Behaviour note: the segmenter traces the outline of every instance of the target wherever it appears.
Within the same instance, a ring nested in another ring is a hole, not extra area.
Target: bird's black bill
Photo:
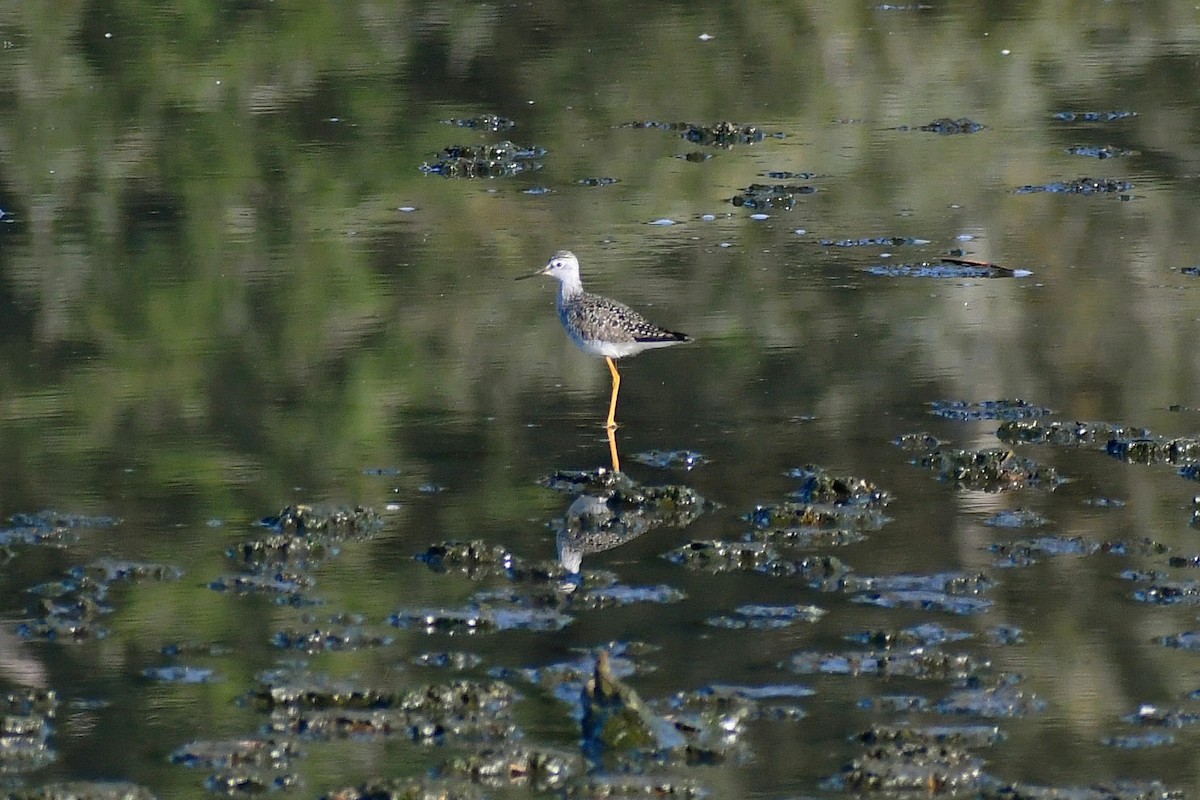
[[[539,276],[545,274],[545,268],[540,269],[536,272],[519,276],[513,280],[522,280]]]

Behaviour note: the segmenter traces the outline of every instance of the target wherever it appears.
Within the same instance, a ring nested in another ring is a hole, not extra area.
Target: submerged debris
[[[331,627],[302,629],[296,628],[280,630],[271,637],[271,641],[276,647],[312,653],[336,651],[349,651],[387,646],[394,642],[392,638],[385,635],[370,633],[357,626],[329,626]]]
[[[851,527],[833,528],[824,528],[812,526],[777,528],[755,528],[745,535],[744,540],[771,543],[791,548],[814,549],[843,546],[863,541],[866,537],[863,531]]]
[[[862,246],[877,247],[893,247],[911,245],[923,245],[930,244],[930,240],[909,237],[893,236],[883,236],[879,237],[868,237],[856,239],[844,239],[840,240],[826,239],[819,240],[819,244],[823,246],[848,247],[858,247]]]
[[[709,626],[731,629],[750,629],[759,630],[776,629],[790,626],[800,622],[815,622],[827,613],[825,609],[812,605],[769,606],[765,605],[744,605],[737,608],[732,614],[710,617],[706,622]]]
[[[441,121],[445,124],[462,128],[498,132],[515,128],[516,122],[507,118],[492,114],[485,114],[480,116],[467,118],[453,118]]]
[[[323,740],[350,737],[396,737],[419,741],[440,741],[463,739],[478,742],[501,741],[511,737],[515,726],[511,718],[516,694],[507,684],[499,681],[483,682],[459,680],[404,690],[382,690],[347,682],[338,682],[319,676],[278,671],[263,676],[260,685],[246,696],[247,704],[271,715],[266,727],[271,735],[288,736],[302,735],[306,738]]]
[[[1029,459],[1017,456],[1010,450],[1002,448],[986,448],[972,451],[949,448],[940,448],[911,461],[915,465],[936,471],[940,480],[952,483],[960,488],[996,492],[1015,490],[1025,488],[1038,488],[1052,491],[1065,481],[1052,467],[1043,466]]]
[[[434,572],[443,573],[451,571],[463,574],[472,579],[503,574],[512,569],[516,561],[515,556],[506,548],[500,545],[490,545],[478,539],[468,542],[449,541],[429,546],[425,551],[416,555],[416,560],[423,562]]]
[[[105,529],[114,527],[120,523],[119,519],[107,516],[93,516],[46,510],[42,512],[13,514],[9,519],[10,527],[0,529],[0,546],[31,545],[61,547],[77,539],[79,529]]]
[[[1062,536],[1047,536],[1038,538],[1009,542],[991,544],[988,549],[1000,557],[999,566],[1028,566],[1038,562],[1040,556],[1056,556],[1069,555],[1086,556],[1100,551],[1102,546],[1081,536],[1070,537]]]
[[[104,638],[109,632],[98,620],[114,610],[107,602],[111,585],[117,582],[168,581],[178,580],[183,574],[182,570],[171,565],[109,558],[101,558],[85,566],[71,568],[62,580],[31,587],[30,591],[41,598],[34,616],[18,625],[17,630],[22,637],[54,641],[80,641]]]
[[[1021,399],[1002,399],[989,401],[973,402],[960,400],[950,401],[935,401],[929,404],[933,415],[947,419],[962,421],[968,421],[998,419],[1005,420],[1033,419],[1052,414],[1053,410],[1046,407],[1037,406]]]
[[[401,610],[388,617],[389,624],[399,628],[416,630],[431,634],[487,634],[510,630],[549,631],[561,630],[572,621],[573,617],[548,608],[500,607],[482,607],[474,605],[456,609],[446,608],[422,610]]]
[[[1000,511],[983,521],[984,525],[1001,528],[1034,528],[1046,525],[1048,521],[1044,516],[1035,511],[1027,509],[1016,509],[1014,510]]]
[[[883,649],[923,647],[927,648],[971,638],[973,634],[961,630],[949,629],[934,623],[927,623],[900,630],[885,630],[863,631],[844,635],[848,641]]]
[[[797,196],[811,194],[817,191],[816,187],[808,185],[762,184],[755,183],[733,196],[729,201],[736,207],[743,207],[755,209],[791,209],[797,204]]]
[[[669,451],[651,450],[636,454],[631,458],[639,463],[658,468],[670,468],[675,467],[690,471],[695,468],[709,463],[708,459],[701,453],[689,450],[677,450]]]
[[[1040,185],[1025,185],[1015,189],[1014,193],[1020,194],[1041,193],[1077,194],[1086,195],[1116,193],[1124,194],[1130,191],[1134,186],[1131,182],[1117,179],[1103,178],[1097,179],[1086,177],[1063,182],[1056,182]]]
[[[1102,146],[1078,145],[1066,148],[1066,152],[1070,154],[1101,159],[1131,156],[1136,154],[1134,151],[1110,145]]]
[[[1051,114],[1055,120],[1066,121],[1108,122],[1127,119],[1137,116],[1137,112],[1125,110],[1117,110],[1100,112],[1092,111],[1081,111],[1065,110]]]
[[[861,592],[852,598],[857,602],[885,608],[905,608],[940,611],[961,615],[980,613],[991,607],[992,601],[980,596],[992,588],[994,583],[986,575],[950,572],[928,575],[852,576],[846,579],[844,590]]]
[[[878,507],[849,504],[839,505],[802,502],[787,502],[771,505],[758,505],[744,517],[758,530],[805,528],[830,529],[842,527],[849,527],[855,530],[866,531],[878,530],[890,520]],[[887,492],[879,492],[881,499],[887,499]]]
[[[1105,449],[1112,439],[1129,437],[1140,438],[1148,436],[1150,431],[1106,422],[1072,422],[1033,420],[1006,420],[1000,426],[995,435],[1003,441],[1089,447]]]
[[[196,667],[181,665],[174,666],[146,667],[141,674],[148,679],[166,683],[195,684],[210,683],[217,680],[217,673],[213,668]]]
[[[695,144],[725,148],[729,148],[739,144],[753,144],[761,142],[766,138],[784,138],[784,133],[767,133],[755,126],[724,121],[709,125],[704,125],[682,122],[670,123],[650,121],[635,121],[619,126],[626,128],[653,129],[676,132],[684,139]]]
[[[498,789],[506,787],[529,787],[540,792],[560,790],[573,778],[584,771],[580,758],[575,753],[538,748],[517,744],[510,744],[498,747],[488,747],[450,758],[433,770],[434,777],[466,779],[475,784]]]
[[[39,770],[56,760],[57,752],[51,745],[51,724],[57,712],[59,701],[56,693],[52,690],[30,689],[17,689],[0,696],[0,725],[4,733],[0,737],[0,774],[10,775],[28,773]]]
[[[156,795],[148,789],[139,785],[122,781],[72,781],[45,784],[34,789],[9,790],[5,795],[8,800],[156,800]]]
[[[957,689],[936,704],[936,710],[944,714],[964,715],[987,718],[1010,717],[1022,717],[1045,710],[1046,703],[1035,695],[1016,688],[1015,680],[1002,679],[994,686],[970,686]]]
[[[802,483],[800,487],[792,492],[791,496],[800,503],[816,505],[848,506],[856,508],[880,508],[887,505],[891,499],[889,493],[879,488],[869,480],[853,476],[840,476],[832,474],[823,468],[811,464],[789,470],[789,477],[800,479]]]
[[[441,155],[436,161],[423,163],[419,168],[421,172],[455,178],[491,178],[511,176],[526,171],[539,169],[541,165],[539,160],[546,155],[546,149],[538,147],[522,147],[507,141],[498,144],[486,145],[457,145],[444,148]]]
[[[437,780],[425,778],[376,778],[355,786],[342,787],[328,794],[322,796],[321,800],[482,800],[485,796],[480,788],[463,780]]]
[[[864,270],[870,274],[885,277],[894,277],[970,279],[1015,278],[1027,277],[1033,274],[1030,270],[1005,267],[991,263],[944,257],[938,265],[923,261],[917,264],[882,264],[870,266]]]
[[[939,118],[918,127],[918,130],[946,135],[961,134],[970,134],[982,130],[985,126],[964,117],[959,119]],[[907,130],[907,127],[901,127],[900,130]]]
[[[1180,471],[1181,476],[1196,479],[1195,469],[1191,469],[1200,458],[1200,439],[1193,437],[1182,437],[1167,439],[1146,437],[1128,438],[1113,437],[1106,445],[1106,452],[1117,459],[1131,463],[1150,464],[1163,463],[1183,465]]]
[[[815,651],[795,652],[784,666],[797,674],[821,674],[855,676],[875,676],[885,678],[904,677],[939,680],[972,678],[990,669],[990,662],[965,654],[951,654],[923,648],[916,648],[909,651],[851,651],[839,653],[823,653]]]
[[[668,561],[688,568],[718,573],[724,572],[753,571],[775,576],[799,576],[808,580],[815,586],[837,588],[850,571],[849,567],[835,556],[814,556],[794,560],[783,557],[776,548],[761,542],[731,542],[719,540],[689,542],[663,555]]]
[[[260,525],[275,532],[299,535],[321,534],[342,539],[361,539],[377,531],[383,525],[380,516],[372,508],[360,506],[353,508],[324,508],[306,505],[293,505],[285,508],[278,515],[262,518]]]

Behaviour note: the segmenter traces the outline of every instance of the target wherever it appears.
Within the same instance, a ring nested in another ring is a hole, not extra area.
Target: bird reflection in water
[[[647,486],[637,483],[623,473],[599,469],[580,472],[559,472],[544,481],[544,485],[576,495],[563,516],[553,521],[558,559],[567,572],[571,592],[582,583],[582,557],[619,547],[655,528],[665,526],[684,527],[713,506],[690,487],[681,485]]]

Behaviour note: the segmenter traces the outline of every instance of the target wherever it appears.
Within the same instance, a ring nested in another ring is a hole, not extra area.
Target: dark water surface
[[[1200,406],[1200,13],[1193,2],[1103,3],[376,4],[372,3],[8,4],[0,8],[0,512],[0,680],[9,697],[0,781],[13,794],[70,781],[128,781],[161,798],[251,793],[219,759],[188,761],[188,743],[268,742],[297,752],[252,765],[258,785],[287,785],[280,796],[314,797],[379,778],[424,779],[432,791],[465,787],[430,769],[496,740],[478,731],[303,731],[304,713],[253,695],[286,679],[396,693],[460,680],[499,681],[516,691],[504,739],[571,755],[580,766],[561,786],[468,785],[483,796],[586,796],[577,691],[540,684],[535,673],[613,648],[626,681],[663,714],[669,697],[715,686],[772,687],[704,765],[661,751],[592,767],[594,777],[629,770],[724,797],[965,796],[1198,797],[1200,719],[1195,506]],[[436,570],[413,557],[442,542],[478,540],[547,571],[557,563],[556,529],[574,498],[538,483],[557,471],[608,468],[606,367],[572,347],[554,315],[554,281],[512,282],[564,246],[579,254],[587,287],[621,299],[697,341],[625,361],[617,440],[624,470],[638,484],[686,486],[716,504],[688,525],[662,524],[613,549],[583,553],[584,586],[532,601],[510,571]],[[743,542],[755,507],[791,502],[806,464],[886,491],[885,524],[840,540],[774,531],[779,560],[761,569],[694,570],[663,557],[692,541]],[[280,563],[248,562],[242,544],[271,535],[258,521],[297,504],[375,511],[378,523]],[[894,442],[924,431],[946,451],[1006,447],[1044,469],[1037,486],[953,480]],[[432,634],[389,618],[474,605],[517,611],[552,629]],[[862,740],[899,727],[921,743],[975,726],[994,732],[949,754],[876,752]],[[1095,442],[1051,444],[998,439],[1004,415],[1035,424],[1107,423]],[[511,163],[437,165],[451,148],[508,142],[533,152]],[[963,675],[867,674],[862,658],[899,662],[970,658]],[[824,615],[747,628],[748,606],[812,606]],[[287,645],[289,634],[338,629],[360,637],[334,653]],[[841,583],[794,570],[800,559],[834,557],[849,569]],[[635,603],[584,604],[600,573]],[[474,655],[461,670],[422,665],[421,654]],[[1029,272],[1015,277],[939,261],[946,255]],[[695,468],[644,463],[673,450],[701,455]],[[1003,527],[994,515],[1036,511],[1045,524]],[[502,131],[464,124],[487,114],[513,123]],[[903,576],[925,593],[889,595]],[[1028,406],[937,406],[1022,399]],[[712,140],[720,121],[744,135]]]

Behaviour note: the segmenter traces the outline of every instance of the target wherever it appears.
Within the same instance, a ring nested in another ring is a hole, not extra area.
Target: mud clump
[[[1131,182],[1117,179],[1082,177],[1074,180],[1037,185],[1025,185],[1012,190],[1017,194],[1047,193],[1088,195],[1103,194],[1119,194],[1124,195],[1130,191],[1134,186]]]
[[[747,145],[759,143],[768,138],[784,138],[784,133],[767,133],[756,126],[724,121],[709,125],[681,122],[634,121],[620,126],[625,128],[662,130],[678,133],[680,137],[694,144],[728,149],[736,145]]]
[[[419,170],[426,174],[434,174],[449,178],[478,179],[508,177],[541,168],[540,159],[546,155],[546,149],[534,146],[522,147],[506,141],[498,144],[484,145],[456,145],[445,147],[437,159],[420,165]]]
[[[798,201],[798,196],[813,194],[818,190],[812,185],[764,184],[754,183],[734,196],[729,200],[733,206],[755,209],[779,209],[788,210],[794,208]]]
[[[985,448],[978,450],[966,450],[950,448],[940,448],[911,461],[914,465],[935,471],[939,479],[961,488],[994,492],[1011,491],[1026,488],[1037,488],[1052,491],[1065,481],[1054,469],[1020,456],[1005,448]]]

